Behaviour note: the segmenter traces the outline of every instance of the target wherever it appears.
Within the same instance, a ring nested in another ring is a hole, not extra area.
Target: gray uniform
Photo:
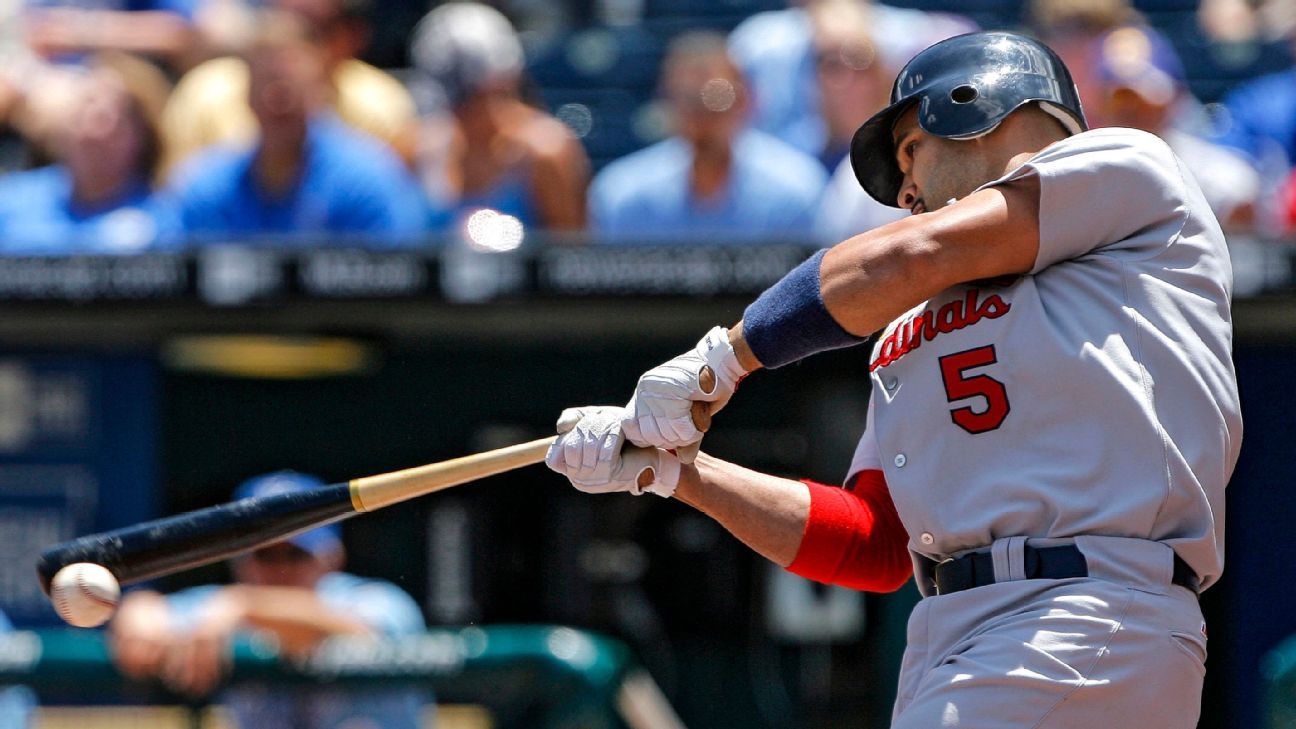
[[[870,366],[873,392],[867,429],[851,469],[881,468],[908,534],[924,599],[913,614],[896,710],[895,727],[1192,727],[1196,725],[1205,655],[1205,629],[1194,593],[1171,582],[1175,553],[1195,572],[1203,588],[1218,580],[1223,564],[1224,492],[1241,444],[1241,423],[1231,351],[1230,267],[1223,235],[1196,183],[1165,144],[1152,135],[1128,129],[1100,129],[1058,141],[991,186],[1034,175],[1040,183],[1040,251],[1031,273],[1014,279],[954,286],[890,324],[874,347]],[[997,584],[934,596],[926,565],[974,551],[991,552]],[[1074,544],[1086,558],[1088,578],[1022,580],[1022,547]]]

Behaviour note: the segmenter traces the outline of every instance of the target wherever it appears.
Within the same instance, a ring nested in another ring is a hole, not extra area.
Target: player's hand
[[[586,493],[628,492],[637,495],[650,492],[666,497],[672,495],[678,482],[680,462],[672,453],[653,448],[626,447],[621,425],[625,412],[624,408],[608,406],[589,406],[564,410],[556,424],[560,436],[546,454],[546,466],[567,477],[574,487]]]
[[[648,371],[640,377],[636,390],[627,406],[622,425],[626,438],[635,445],[681,449],[681,460],[690,463],[704,432],[697,425],[692,409],[695,402],[706,402],[708,415],[712,415],[726,405],[738,383],[748,373],[740,364],[729,341],[727,328],[715,327],[691,350]]]

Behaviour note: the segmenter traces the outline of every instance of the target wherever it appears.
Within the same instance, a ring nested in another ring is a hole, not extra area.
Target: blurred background
[[[62,628],[33,576],[35,554],[55,541],[229,500],[235,489],[308,488],[545,436],[564,406],[624,402],[639,372],[685,348],[713,324],[735,321],[748,301],[812,251],[904,215],[867,198],[842,160],[855,127],[886,103],[891,78],[915,52],[942,38],[980,28],[1021,30],[1049,42],[1073,69],[1091,125],[1136,126],[1163,136],[1192,169],[1227,232],[1235,271],[1235,353],[1248,432],[1229,494],[1227,570],[1202,600],[1211,636],[1202,728],[1296,727],[1296,584],[1287,584],[1296,562],[1292,374],[1296,369],[1296,4],[1289,0],[806,0],[517,0],[485,4],[349,0],[4,0],[0,5],[0,530],[0,685],[0,729],[27,727],[822,727],[886,727],[914,587],[882,597],[815,585],[765,564],[707,519],[672,500],[582,495],[537,466],[344,523],[343,529],[131,590],[116,621],[95,631]],[[866,350],[856,347],[752,378],[706,440],[711,453],[775,474],[839,481],[862,428],[868,393]]]

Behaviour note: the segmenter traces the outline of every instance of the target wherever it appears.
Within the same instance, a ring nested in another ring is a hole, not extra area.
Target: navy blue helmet
[[[912,59],[899,73],[891,92],[891,104],[868,120],[853,136],[850,154],[852,167],[861,186],[878,201],[895,208],[903,176],[896,162],[892,130],[897,120],[911,105],[918,104],[918,121],[923,130],[938,137],[959,140],[973,139],[993,130],[1008,114],[1033,101],[1055,116],[1073,135],[1087,129],[1077,89],[1069,71],[1055,52],[1034,39],[1006,32],[977,32],[953,37],[927,48]]]

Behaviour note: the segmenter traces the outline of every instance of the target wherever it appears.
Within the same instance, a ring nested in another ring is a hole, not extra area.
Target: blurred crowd
[[[607,30],[611,55],[600,84],[567,84],[559,72],[532,73],[541,58],[599,59],[590,36],[535,33],[533,9],[454,1],[433,6],[404,38],[409,66],[386,72],[364,61],[374,9],[364,0],[147,0],[86,2],[29,0],[0,7],[0,254],[41,255],[169,250],[235,240],[279,246],[358,245],[410,248],[460,235],[489,248],[516,246],[528,232],[600,242],[808,240],[829,244],[908,214],[873,201],[857,186],[846,154],[854,129],[887,103],[890,81],[912,54],[938,40],[989,25],[1027,30],[1055,47],[1073,70],[1092,126],[1132,126],[1159,134],[1178,152],[1228,231],[1275,238],[1296,232],[1296,8],[1291,0],[1203,0],[1190,14],[1205,57],[1235,61],[1213,67],[1182,55],[1185,43],[1157,12],[1119,0],[1033,0],[1000,18],[896,7],[869,0],[804,0],[761,10],[708,31],[683,23],[635,33],[638,15],[670,0],[600,1],[578,22]],[[618,128],[611,102],[644,77],[653,101]],[[568,23],[577,13],[555,0],[550,11]],[[581,86],[571,104],[549,92]],[[658,52],[631,52],[650,35]],[[1213,89],[1209,105],[1194,96],[1193,87]]]

